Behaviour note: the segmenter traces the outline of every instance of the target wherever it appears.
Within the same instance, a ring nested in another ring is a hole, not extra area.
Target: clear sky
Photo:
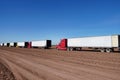
[[[112,35],[110,34],[120,34],[120,0],[0,0],[0,42],[9,42],[22,41],[41,40],[49,39],[53,40],[53,44],[56,44],[61,38],[65,38],[89,36]]]

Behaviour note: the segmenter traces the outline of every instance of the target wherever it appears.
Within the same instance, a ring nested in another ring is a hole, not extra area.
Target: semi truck
[[[29,42],[18,42],[13,44],[15,45],[13,46],[18,47],[27,48],[31,48],[31,43]]]
[[[55,47],[59,50],[67,50],[71,51],[76,50],[82,50],[82,48],[90,48],[101,51],[102,52],[113,52],[115,48],[116,48],[120,49],[120,35],[111,35],[107,36],[100,36],[90,37],[86,37],[74,38],[62,39],[58,45]]]
[[[31,41],[31,47],[32,47],[36,48],[34,47],[41,48],[46,48],[44,49],[50,48],[52,44],[51,45],[51,40],[42,40],[40,41]]]

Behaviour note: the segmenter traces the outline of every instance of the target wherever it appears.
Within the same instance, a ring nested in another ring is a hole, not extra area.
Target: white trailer
[[[4,46],[7,46],[7,43],[4,43]]]
[[[25,46],[25,42],[17,42],[17,46],[20,47],[24,47]]]
[[[10,47],[13,47],[14,45],[14,43],[12,41],[10,44]]]
[[[51,47],[51,40],[43,40],[41,41],[31,41],[31,47],[36,47],[47,48]]]
[[[102,51],[100,52],[106,52],[104,51],[109,52],[113,51],[113,48],[120,48],[120,35],[112,35],[110,36],[103,36],[89,37],[77,38],[73,38],[67,39],[67,46],[69,50],[77,49],[81,49],[83,47],[89,47],[99,49]]]
[[[0,46],[3,46],[3,43],[1,43]]]

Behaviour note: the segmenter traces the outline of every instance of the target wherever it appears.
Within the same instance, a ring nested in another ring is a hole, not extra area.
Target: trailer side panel
[[[100,36],[98,37],[90,37],[78,38],[74,38],[68,39],[68,47],[112,47],[112,41],[111,36]]]

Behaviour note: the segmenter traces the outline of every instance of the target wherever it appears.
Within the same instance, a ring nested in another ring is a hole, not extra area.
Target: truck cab
[[[58,45],[57,44],[56,49],[61,50],[67,50],[67,39],[62,39]]]

